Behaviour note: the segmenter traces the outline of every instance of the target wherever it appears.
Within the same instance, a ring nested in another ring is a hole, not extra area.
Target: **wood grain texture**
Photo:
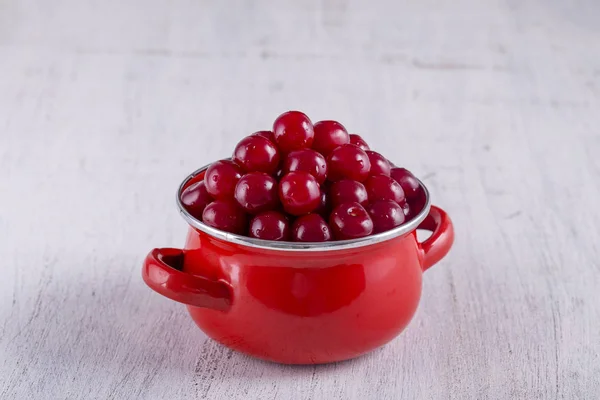
[[[600,397],[600,218],[597,207],[600,191],[600,3],[593,0],[557,1],[476,0],[440,1],[253,1],[131,0],[116,2],[88,0],[0,0],[0,326],[0,399],[594,399]],[[140,264],[150,247],[182,245],[186,229],[172,202],[175,188],[188,172],[228,153],[241,136],[269,126],[275,116],[288,109],[302,109],[314,119],[333,118],[367,137],[373,146],[426,179],[435,203],[447,209],[456,223],[456,245],[448,258],[425,275],[422,304],[409,329],[389,345],[357,360],[318,367],[293,367],[264,363],[230,351],[208,340],[193,324],[182,307],[148,290],[140,279]]]

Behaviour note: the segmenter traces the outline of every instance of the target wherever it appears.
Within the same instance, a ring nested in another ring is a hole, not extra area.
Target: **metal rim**
[[[210,163],[189,175],[181,184],[178,189],[176,196],[177,205],[183,218],[193,227],[211,236],[227,242],[246,246],[268,250],[306,252],[311,252],[332,251],[357,248],[383,242],[406,234],[415,230],[426,217],[430,209],[430,196],[428,191],[424,184],[419,180],[419,182],[424,191],[426,198],[425,205],[419,214],[409,221],[391,230],[362,238],[338,241],[322,242],[283,242],[258,239],[230,233],[216,229],[205,224],[191,215],[185,208],[181,202],[181,193],[185,187],[189,182],[208,168]]]

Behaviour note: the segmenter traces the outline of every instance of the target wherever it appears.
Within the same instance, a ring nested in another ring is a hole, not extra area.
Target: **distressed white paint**
[[[600,193],[600,3],[594,0],[418,1],[188,1],[0,0],[0,399],[516,399],[591,399],[600,397],[600,217],[597,206]],[[313,119],[336,118],[363,135],[378,149],[425,178],[435,202],[448,210],[456,221],[456,245],[448,258],[425,275],[422,305],[407,332],[384,348],[354,361],[318,367],[293,367],[264,363],[229,351],[211,342],[193,325],[184,308],[148,290],[140,279],[140,264],[150,247],[182,245],[186,227],[174,208],[173,193],[180,180],[191,170],[228,153],[242,135],[267,127],[278,113],[291,108],[305,110]]]

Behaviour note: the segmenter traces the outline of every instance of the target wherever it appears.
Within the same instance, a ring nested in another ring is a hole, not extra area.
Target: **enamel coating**
[[[318,364],[354,358],[385,344],[402,332],[414,315],[420,299],[423,272],[444,257],[451,247],[454,235],[451,220],[443,210],[432,205],[418,228],[432,231],[432,235],[422,243],[418,242],[415,229],[398,236],[359,247],[303,251],[290,251],[242,245],[207,233],[191,226],[183,249],[154,249],[147,256],[142,273],[144,280],[152,289],[173,300],[186,304],[193,320],[208,336],[228,347],[262,359],[289,364]]]

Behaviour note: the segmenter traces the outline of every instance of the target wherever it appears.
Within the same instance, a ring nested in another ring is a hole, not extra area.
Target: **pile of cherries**
[[[321,121],[314,124],[300,111],[288,111],[275,120],[272,131],[260,131],[242,139],[235,148],[232,159],[214,162],[205,172],[204,179],[185,188],[181,195],[181,201],[189,213],[209,226],[228,232],[266,240],[308,242],[318,242],[359,238],[393,229],[418,214],[425,204],[425,194],[419,182],[409,170],[396,167],[380,154],[372,150],[358,134],[348,134],[343,125],[335,121]]]

